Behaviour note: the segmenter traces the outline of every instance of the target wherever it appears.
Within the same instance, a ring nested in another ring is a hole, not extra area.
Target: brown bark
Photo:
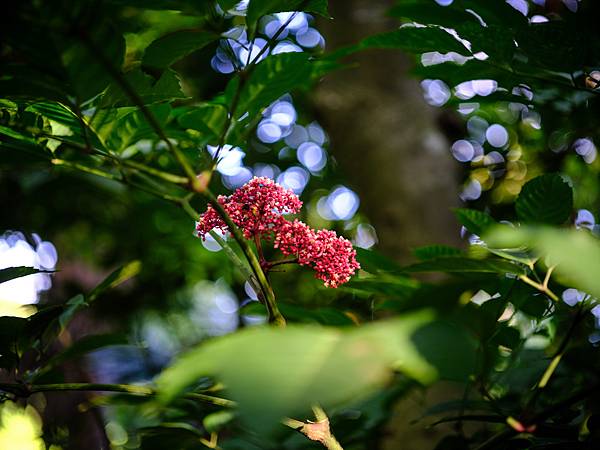
[[[347,61],[357,66],[337,72],[327,77],[319,86],[314,97],[320,119],[330,135],[332,152],[353,189],[357,191],[362,201],[361,208],[375,227],[379,236],[381,250],[398,260],[406,260],[411,248],[430,243],[457,243],[457,226],[449,209],[458,203],[456,172],[458,167],[449,154],[449,145],[437,122],[440,111],[427,105],[418,82],[407,74],[413,62],[399,51],[381,51],[365,51],[354,55]],[[328,50],[356,43],[364,37],[392,29],[398,26],[397,22],[385,16],[391,2],[383,0],[334,0],[329,2],[332,20],[320,22],[319,26],[325,37]]]

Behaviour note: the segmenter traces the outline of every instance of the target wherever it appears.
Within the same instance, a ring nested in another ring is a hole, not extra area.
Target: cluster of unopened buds
[[[321,279],[327,287],[335,288],[348,281],[360,266],[356,259],[356,253],[350,241],[337,235],[334,231],[324,229],[315,230],[299,220],[290,221],[283,215],[299,213],[302,203],[295,193],[279,185],[269,178],[255,177],[229,196],[219,196],[217,200],[233,221],[242,231],[246,239],[253,239],[259,248],[261,239],[268,241],[273,240],[273,246],[292,259],[272,262],[267,262],[261,257],[261,265],[268,270],[272,267],[284,263],[295,263],[312,268],[316,273],[316,278]],[[195,230],[202,239],[206,239],[206,234],[215,229],[224,233],[228,231],[228,227],[214,208],[209,205],[206,212],[201,215]]]

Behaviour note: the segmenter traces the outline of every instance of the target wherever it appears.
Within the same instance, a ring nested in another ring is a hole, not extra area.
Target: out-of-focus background
[[[517,195],[526,178],[548,164],[558,165],[579,179],[596,177],[599,169],[593,137],[581,134],[573,147],[560,130],[546,136],[538,113],[518,105],[470,105],[470,96],[493,94],[497,88],[495,80],[477,80],[455,87],[438,80],[419,81],[412,72],[415,65],[446,56],[431,52],[418,61],[396,50],[367,50],[348,57],[344,68],[324,76],[312,90],[285,94],[265,111],[246,148],[227,146],[215,183],[220,193],[230,192],[255,176],[267,176],[297,193],[304,203],[304,219],[313,227],[334,229],[359,248],[373,249],[401,263],[412,262],[411,249],[431,242],[462,246],[461,230],[450,208],[477,203],[482,196],[490,199],[498,212]],[[106,383],[136,383],[151,380],[178,353],[207,338],[264,322],[264,316],[254,307],[257,297],[212,238],[203,241],[194,236],[194,222],[179,208],[138,190],[89,174],[47,167],[0,171],[0,267],[28,266],[57,271],[54,275],[38,274],[0,284],[0,315],[28,317],[38,304],[60,304],[82,292],[89,291],[118,266],[138,260],[141,272],[77,316],[61,339],[64,347],[88,335],[111,334],[117,343],[60,368],[64,381]],[[135,448],[140,443],[127,433],[128,426],[142,426],[147,418],[126,405],[109,405],[102,409],[93,408],[86,393],[52,394],[37,398],[41,419],[31,411],[30,424],[40,420],[56,433],[52,439],[70,449]],[[292,19],[272,53],[335,51],[371,35],[397,28],[401,21],[387,13],[395,2],[379,0],[330,0],[330,20],[301,12]],[[328,290],[306,270],[294,267],[271,276],[284,316],[297,321],[342,324],[384,314],[349,289]],[[185,94],[193,100],[214,98],[223,91],[235,65],[221,40],[189,55],[176,65]],[[390,393],[379,400],[397,412],[390,421],[372,428],[372,436],[361,436],[359,448],[427,448],[440,437],[435,430],[411,434],[409,422],[427,399],[417,395],[397,403],[398,393]],[[149,42],[170,30],[201,25],[185,14],[162,10],[138,10],[132,7],[119,10],[118,24],[124,28],[127,47],[126,61],[134,61]],[[222,20],[230,24],[232,49],[241,64],[249,54],[258,54],[265,41],[256,40],[249,49],[240,44],[246,38],[232,15]],[[263,17],[258,31],[266,40],[290,17],[289,12]],[[156,148],[150,139],[127,145],[129,137],[124,129],[120,144],[126,152],[148,154]],[[549,162],[538,153],[548,143],[558,157]],[[598,192],[589,189],[581,204],[598,204]],[[514,95],[529,95],[526,88]]]

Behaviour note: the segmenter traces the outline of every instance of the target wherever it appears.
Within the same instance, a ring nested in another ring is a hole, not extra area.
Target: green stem
[[[190,182],[187,178],[160,170],[154,168],[134,161],[128,160],[119,161],[123,166],[138,170],[154,176],[168,182],[175,184],[186,185]]]
[[[210,190],[206,189],[204,194],[208,197],[211,204],[219,214],[227,226],[232,235],[239,245],[250,265],[255,277],[258,281],[263,294],[268,314],[269,322],[275,325],[283,327],[286,323],[278,308],[274,293],[267,279],[258,259],[240,230],[235,224]]]
[[[60,159],[52,159],[51,162],[54,165],[59,166],[63,166],[75,169],[111,180],[118,181],[122,182],[123,180],[118,176],[114,174],[97,169],[86,166],[79,163],[68,161]]]
[[[554,293],[546,286],[533,280],[526,275],[519,275],[519,279],[533,287],[546,295],[551,299],[556,302],[560,301],[559,300],[558,296]]]
[[[35,385],[27,385],[15,383],[0,383],[0,389],[14,394],[21,397],[27,397],[35,393],[44,392],[78,391],[89,392],[114,392],[132,395],[145,396],[154,396],[158,393],[153,389],[148,387],[123,384],[74,383],[43,384]],[[236,403],[230,400],[198,393],[187,393],[183,397],[192,400],[197,400],[218,406],[229,407],[235,407]]]
[[[295,419],[286,418],[281,422],[285,425],[299,432],[307,437],[308,439],[319,442],[328,450],[344,450],[331,431],[329,419],[323,409],[319,406],[313,406],[313,412],[315,416],[315,421],[302,422]]]

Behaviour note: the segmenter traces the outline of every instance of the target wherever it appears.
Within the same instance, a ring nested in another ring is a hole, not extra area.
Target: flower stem
[[[209,199],[211,204],[219,214],[227,226],[232,235],[239,245],[247,259],[251,267],[254,274],[258,281],[263,294],[268,314],[269,323],[277,326],[284,327],[286,322],[279,310],[276,301],[274,293],[269,283],[258,259],[240,230],[235,224],[223,207],[209,189],[205,189],[204,193]]]

